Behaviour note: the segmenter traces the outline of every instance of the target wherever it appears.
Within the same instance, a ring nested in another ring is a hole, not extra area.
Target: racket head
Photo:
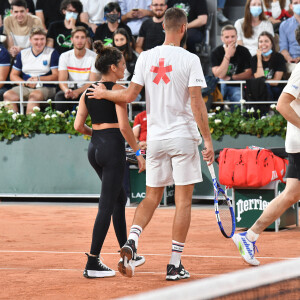
[[[215,177],[213,180],[214,190],[214,203],[215,213],[218,225],[219,225],[220,230],[224,237],[228,238],[232,237],[235,231],[236,226],[235,221],[235,216],[231,200],[228,197],[217,181]]]

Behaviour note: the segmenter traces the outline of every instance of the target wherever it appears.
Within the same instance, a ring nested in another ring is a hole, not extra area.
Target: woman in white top
[[[274,37],[274,32],[273,27],[271,22],[267,20],[264,14],[262,0],[247,0],[245,7],[245,14],[243,19],[239,19],[235,22],[235,26],[237,30],[238,38],[237,43],[246,47],[250,52],[252,56],[255,55],[258,47],[258,37],[261,32],[266,31],[270,32]]]
[[[273,25],[274,31],[275,33],[279,33],[279,27],[282,21],[283,21],[292,16],[292,13],[289,6],[290,4],[290,0],[264,0],[263,2],[263,6],[264,12],[267,18]]]

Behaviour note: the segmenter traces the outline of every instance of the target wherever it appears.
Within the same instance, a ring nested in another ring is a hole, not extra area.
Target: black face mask
[[[187,32],[186,30],[182,38],[180,43],[180,47],[184,47],[185,43],[186,45],[187,37]]]
[[[121,51],[124,51],[126,49],[127,45],[127,43],[121,46],[117,46],[115,47]]]
[[[117,22],[119,18],[119,14],[106,14],[106,20],[111,23],[113,23]]]

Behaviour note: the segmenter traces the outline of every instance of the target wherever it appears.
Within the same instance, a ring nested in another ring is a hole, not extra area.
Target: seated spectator
[[[168,7],[178,7],[183,9],[186,13],[188,17],[188,23],[187,38],[186,45],[188,50],[193,53],[196,53],[196,44],[201,43],[205,38],[205,26],[207,22],[208,17],[208,13],[206,1],[190,0],[169,0],[167,3]]]
[[[264,77],[267,79],[265,80],[275,81],[282,80],[283,75],[286,71],[285,60],[283,56],[279,53],[275,51],[275,45],[273,37],[269,32],[262,32],[259,37],[258,42],[258,49],[256,55],[252,57],[251,62],[251,68],[255,78]],[[275,82],[273,83],[266,83],[268,89],[269,99],[273,101],[277,101],[283,89],[284,85]]]
[[[37,0],[36,5],[36,16],[37,16],[41,19],[43,26],[47,31],[48,28],[50,23],[55,21],[64,20],[64,15],[60,12],[60,7],[62,0],[53,0],[49,1],[41,0]]]
[[[267,18],[273,25],[274,31],[275,33],[279,33],[279,27],[282,21],[283,21],[291,17],[292,15],[290,11],[290,0],[264,0],[263,3],[263,7],[265,14]]]
[[[165,37],[163,26],[163,22],[166,9],[167,9],[166,0],[152,0],[152,3],[150,7],[153,12],[153,17],[148,19],[143,22],[141,27],[139,33],[136,44],[136,51],[139,53],[146,50],[151,49],[159,45],[163,44]]]
[[[103,23],[105,22],[104,15],[104,7],[110,2],[117,2],[117,0],[100,0],[102,1],[96,0],[81,0],[81,1],[83,5],[83,11],[80,15],[80,21],[87,24],[92,30],[93,33],[95,33],[98,26]]]
[[[295,31],[300,24],[300,0],[291,0],[291,4],[290,6],[294,13],[293,17],[292,17],[281,23],[279,30],[279,40],[280,52],[284,57],[287,63],[287,72],[290,73],[292,72],[296,65],[300,60],[300,46],[297,42],[295,36]]]
[[[136,141],[139,145],[141,150],[146,150],[147,148],[147,115],[145,110],[138,114],[137,114],[134,120],[133,128],[133,132],[136,139]]]
[[[154,13],[150,10],[151,0],[118,0],[118,2],[121,8],[121,14],[122,14],[121,18],[122,22],[126,23],[130,28],[132,33],[135,38],[138,36],[140,28],[143,22],[147,17],[152,17]]]
[[[52,48],[46,47],[46,33],[44,29],[40,28],[33,28],[30,34],[30,39],[31,47],[22,50],[17,56],[10,75],[10,81],[24,81],[23,94],[24,100],[28,100],[26,113],[28,114],[33,112],[33,107],[39,105],[38,101],[43,101],[48,99],[54,97],[56,89],[55,85],[51,84],[43,84],[42,81],[58,81],[58,64],[59,54]],[[20,100],[20,87],[17,86],[7,91],[3,94],[4,101],[14,102]],[[10,103],[7,107],[17,112],[19,106],[15,103]]]
[[[113,42],[113,33],[119,28],[123,28],[127,31],[129,36],[131,37],[132,35],[130,28],[125,24],[123,22],[119,22],[121,14],[121,10],[119,4],[115,2],[110,2],[105,6],[104,11],[106,22],[98,26],[95,33],[94,40],[95,41],[97,40],[101,40],[105,46],[112,46]]]
[[[65,17],[63,21],[58,21],[50,23],[47,35],[47,46],[50,47],[55,48],[58,52],[60,54],[72,49],[73,47],[71,40],[71,32],[75,27],[80,26],[84,26],[88,31],[89,29],[86,24],[79,21],[79,16],[82,11],[82,3],[78,0],[63,0],[60,9],[62,13]],[[90,48],[91,43],[88,38],[86,48]]]
[[[10,69],[10,56],[6,48],[5,47],[0,45],[0,81],[5,81],[7,80]],[[0,83],[0,101],[3,101],[3,94],[8,90],[9,86],[9,85],[7,86],[2,83]]]
[[[235,26],[237,30],[237,43],[246,47],[250,52],[252,56],[255,55],[258,47],[258,37],[262,31],[266,31],[270,32],[274,37],[274,32],[272,24],[270,21],[266,20],[263,9],[262,4],[262,0],[247,0],[245,7],[245,14],[243,19],[239,19],[235,22]]]
[[[75,48],[64,53],[59,57],[58,76],[58,81],[96,81],[100,79],[100,74],[98,70],[96,70],[95,65],[96,53],[90,50],[85,48],[86,41],[88,37],[88,33],[85,27],[75,27],[71,33],[71,40]],[[61,90],[55,95],[55,101],[79,100],[81,94],[90,86],[90,82],[86,84],[82,83],[75,83],[71,86],[65,83],[60,83],[59,85]],[[55,103],[55,108],[60,111],[72,110],[72,109],[79,104]]]
[[[222,28],[221,33],[221,39],[224,44],[215,48],[212,52],[212,71],[215,76],[223,80],[229,81],[240,80],[245,80],[251,78],[252,74],[250,65],[251,57],[249,50],[245,47],[237,44],[237,32],[235,27],[231,25],[227,25]],[[242,98],[240,84],[221,84],[221,92],[224,99],[229,100],[235,102],[239,102]],[[235,108],[231,105],[231,111]]]
[[[226,0],[217,0],[217,19],[220,26],[223,26],[227,24],[230,24],[230,22],[228,18],[224,16],[223,12],[226,2]]]
[[[30,46],[29,38],[31,29],[34,27],[42,27],[41,20],[37,17],[30,14],[28,12],[27,4],[25,0],[13,0],[11,3],[11,15],[6,17],[4,20],[4,32],[7,37],[7,47],[11,56],[15,57],[21,50]]]
[[[123,80],[130,81],[133,75],[135,66],[138,56],[138,55],[133,49],[131,45],[130,38],[127,31],[123,28],[119,28],[114,32],[113,39],[113,45],[117,48],[122,52],[126,62],[126,69],[124,73],[124,77]]]

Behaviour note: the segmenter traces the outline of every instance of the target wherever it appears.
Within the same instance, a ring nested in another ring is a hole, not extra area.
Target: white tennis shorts
[[[202,181],[201,163],[198,148],[198,142],[199,141],[185,138],[178,138],[174,139],[169,139],[157,141],[148,141],[147,144],[146,173],[146,185],[150,187],[161,187],[171,185],[175,183],[175,185],[186,185],[196,183]]]

